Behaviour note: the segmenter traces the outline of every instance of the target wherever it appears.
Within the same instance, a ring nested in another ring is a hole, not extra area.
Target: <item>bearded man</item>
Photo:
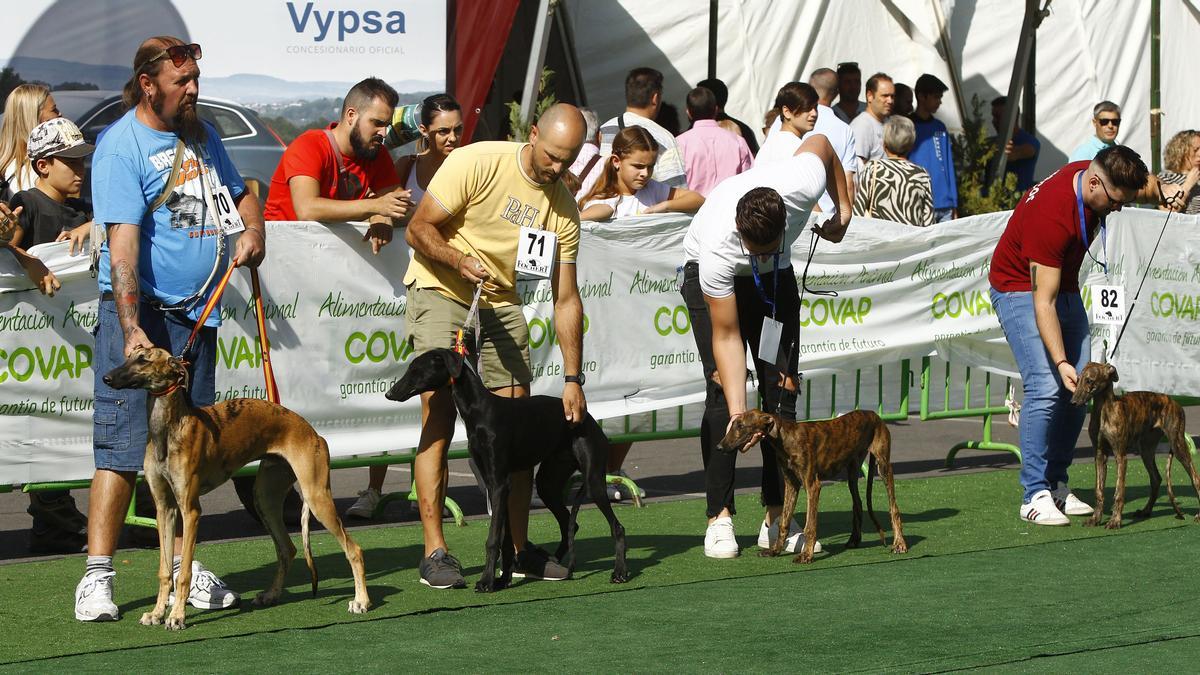
[[[95,471],[90,490],[88,522],[88,556],[84,575],[76,588],[75,615],[79,621],[117,620],[120,612],[113,600],[112,560],[147,443],[147,392],[141,389],[113,390],[101,378],[137,349],[158,346],[180,354],[218,280],[233,259],[236,265],[256,267],[265,257],[265,232],[258,199],[247,190],[213,126],[196,115],[201,47],[167,35],[147,39],[135,53],[132,76],[123,89],[129,111],[101,134],[93,159],[94,222],[107,231],[97,267],[100,298],[95,350],[93,435]],[[199,331],[191,356],[189,398],[193,406],[214,404],[217,331],[222,313],[217,308]],[[194,560],[189,598],[182,600],[203,609],[231,608],[240,598],[217,577]]]
[[[326,128],[306,131],[290,144],[283,155],[272,179],[265,214],[265,220],[293,221],[298,220],[330,222],[367,221],[371,224],[363,241],[370,240],[374,254],[392,240],[392,226],[399,223],[413,207],[410,191],[403,188],[390,157],[383,147],[384,134],[391,122],[399,94],[385,82],[374,77],[361,80],[344,97],[340,120]]]

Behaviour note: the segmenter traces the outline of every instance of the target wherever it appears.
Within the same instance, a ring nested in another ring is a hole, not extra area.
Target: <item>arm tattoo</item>
[[[1030,273],[1031,275],[1031,290],[1036,292],[1037,288],[1036,276],[1037,272],[1037,265],[1031,265]]]
[[[127,334],[139,325],[139,289],[137,272],[128,261],[118,261],[114,267],[113,272],[113,294],[119,320],[123,330]]]

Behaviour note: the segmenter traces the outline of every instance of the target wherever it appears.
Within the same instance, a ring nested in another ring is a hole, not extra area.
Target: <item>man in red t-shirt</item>
[[[391,121],[399,96],[392,87],[378,78],[368,78],[355,85],[344,98],[340,121],[325,129],[305,131],[288,146],[271,181],[269,197],[265,209],[265,219],[273,221],[366,221],[370,223],[364,241],[370,239],[374,253],[392,240],[393,221],[401,221],[412,207],[409,190],[403,190],[392,161],[383,145],[384,134]]]
[[[1101,151],[1094,160],[1069,163],[1029,190],[1021,199],[995,249],[989,277],[992,302],[1021,373],[1024,395],[1019,431],[1022,460],[1020,479],[1025,492],[1019,517],[1040,525],[1069,525],[1068,515],[1091,515],[1093,508],[1074,497],[1067,486],[1067,474],[1087,408],[1073,405],[1070,398],[1076,387],[1078,372],[1092,358],[1088,321],[1079,290],[1079,271],[1089,245],[1101,232],[1105,216],[1137,198],[1147,184],[1148,168],[1133,150],[1119,145]],[[1107,264],[1104,253],[1099,261]]]

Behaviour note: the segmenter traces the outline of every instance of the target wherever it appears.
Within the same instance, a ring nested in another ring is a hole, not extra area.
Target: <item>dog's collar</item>
[[[182,386],[183,386],[183,377],[165,389],[160,391],[148,391],[149,395],[156,397],[164,397],[174,392]]]
[[[179,376],[175,382],[164,389],[160,391],[148,391],[148,394],[154,397],[164,397],[171,394],[181,387],[187,389],[188,373],[187,367],[190,363],[186,360],[181,360],[178,372]]]

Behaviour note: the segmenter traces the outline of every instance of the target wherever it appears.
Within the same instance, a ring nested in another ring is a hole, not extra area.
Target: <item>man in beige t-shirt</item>
[[[485,386],[504,397],[529,396],[528,331],[515,288],[517,255],[523,227],[554,232],[558,243],[549,272],[553,287],[555,328],[563,358],[563,407],[566,420],[578,424],[587,412],[582,386],[582,304],[578,290],[575,264],[579,240],[579,213],[570,193],[559,179],[580,152],[586,128],[581,114],[573,105],[557,104],[546,111],[531,130],[529,143],[481,142],[454,150],[435,174],[407,229],[406,240],[415,252],[404,278],[407,289],[406,321],[416,354],[451,345],[456,331],[463,325],[477,285],[483,283],[480,298],[480,364]],[[413,468],[424,534],[424,556],[419,566],[422,583],[437,588],[465,587],[460,563],[447,552],[441,524],[446,485],[446,449],[452,437],[456,413],[449,388],[421,395],[423,427]],[[517,549],[516,570],[532,577],[565,578],[568,572],[544,551],[527,543],[528,515],[532,484],[532,470],[512,473],[508,525]]]

